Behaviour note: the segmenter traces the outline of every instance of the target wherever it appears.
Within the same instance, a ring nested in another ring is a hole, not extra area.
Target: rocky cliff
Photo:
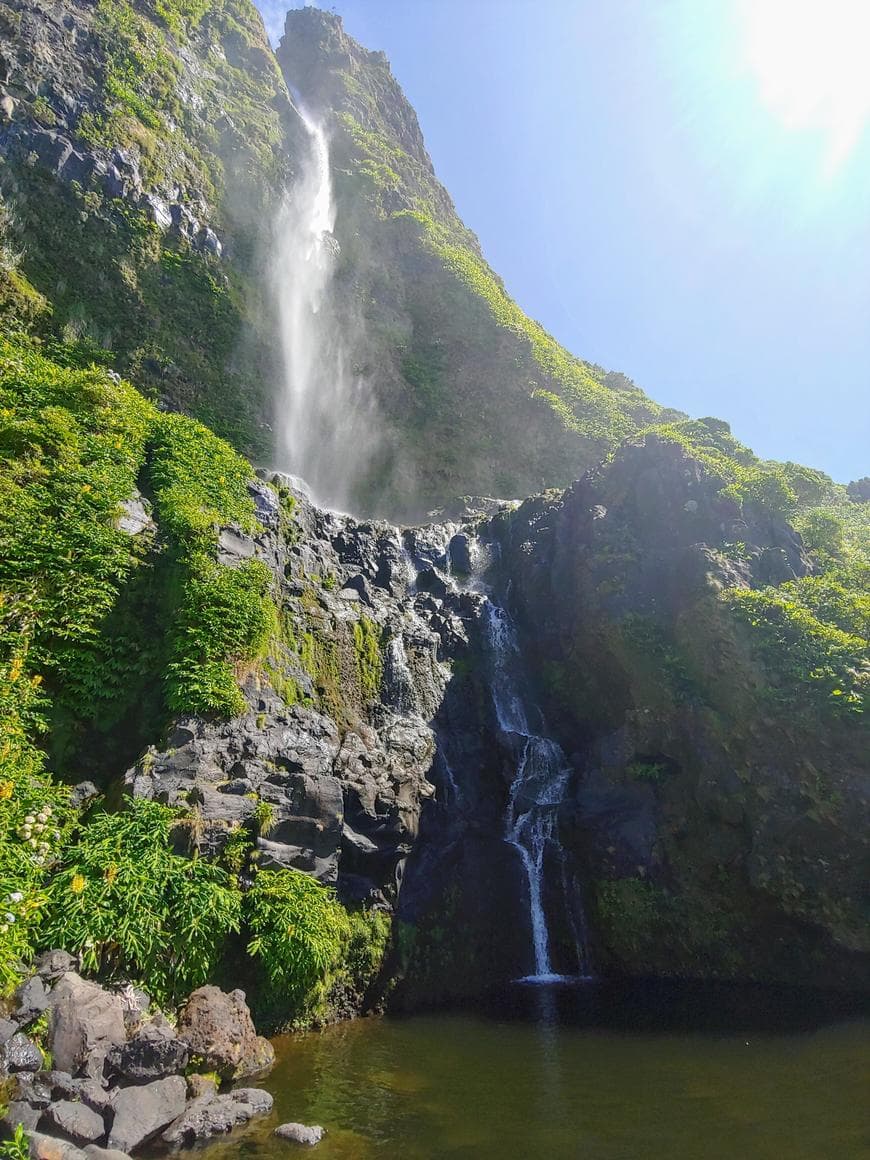
[[[416,120],[382,58],[349,40],[335,17],[309,9],[291,12],[276,67],[255,12],[242,4],[7,3],[0,60],[0,308],[8,328],[0,344],[0,898],[0,990],[12,990],[37,951],[63,946],[106,980],[145,983],[169,1007],[206,981],[244,982],[259,1017],[273,1026],[327,1019],[390,1001],[412,1005],[464,996],[535,970],[737,978],[855,988],[870,986],[866,914],[869,503],[859,484],[849,491],[809,468],[761,462],[719,420],[678,421],[625,381],[571,357],[511,304],[433,174]],[[300,159],[306,132],[287,87],[329,127],[338,201],[337,314],[367,316],[360,356],[388,438],[359,499],[360,510],[388,510],[405,524],[319,511],[300,481],[243,459],[222,434],[260,463],[270,460],[269,409],[277,357],[258,253],[267,221]],[[537,493],[522,503],[455,495]]]
[[[629,379],[573,357],[517,307],[483,257],[477,239],[460,221],[449,195],[436,178],[416,117],[380,52],[368,52],[346,34],[338,16],[311,7],[289,11],[277,56],[287,83],[310,114],[326,125],[330,136],[337,200],[336,234],[343,253],[340,276],[347,331],[361,315],[366,325],[355,352],[389,436],[361,499],[388,512],[414,517],[463,493],[520,496],[574,479],[624,436],[650,423],[676,417],[645,396]]]

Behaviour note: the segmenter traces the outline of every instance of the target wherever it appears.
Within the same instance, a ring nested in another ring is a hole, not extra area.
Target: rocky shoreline
[[[174,1019],[154,1008],[145,992],[129,984],[112,990],[78,975],[76,959],[59,949],[41,956],[31,977],[17,990],[8,1015],[0,1019],[0,1089],[7,1107],[2,1121],[8,1132],[23,1131],[35,1160],[123,1159],[147,1146],[178,1150],[223,1134],[272,1110],[272,1095],[258,1087],[232,1086],[266,1072],[275,1061],[271,1042],[257,1034],[242,991],[224,992],[214,986],[202,986],[187,999]],[[278,1129],[283,1138],[316,1144],[320,1130],[288,1123]]]

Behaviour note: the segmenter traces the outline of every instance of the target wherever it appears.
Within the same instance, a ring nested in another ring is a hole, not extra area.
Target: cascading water
[[[491,669],[491,692],[499,729],[519,751],[515,777],[511,785],[505,828],[506,840],[518,850],[527,877],[534,956],[534,973],[524,981],[547,982],[562,977],[553,973],[550,948],[550,936],[544,900],[545,862],[549,846],[557,841],[558,812],[572,773],[562,750],[556,742],[532,731],[529,720],[531,709],[515,676],[519,659],[519,650],[514,626],[505,610],[488,599],[484,607],[483,616]],[[574,930],[578,964],[581,974],[586,970],[586,949]]]
[[[372,454],[370,403],[362,377],[351,370],[351,357],[355,328],[347,314],[337,317],[334,278],[340,249],[333,233],[336,215],[331,178],[328,141],[322,127],[300,113],[308,136],[308,147],[297,180],[282,206],[277,225],[273,266],[273,281],[279,317],[283,372],[276,412],[276,434],[278,467],[305,479],[318,505],[342,509],[348,507]]]

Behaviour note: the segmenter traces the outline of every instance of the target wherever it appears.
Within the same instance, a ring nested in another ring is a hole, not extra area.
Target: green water
[[[793,997],[787,1003],[763,993],[718,992],[688,995],[659,988],[652,992],[590,996],[566,989],[516,994],[472,1011],[397,1019],[368,1019],[278,1041],[279,1063],[265,1084],[276,1098],[275,1115],[244,1133],[208,1149],[206,1159],[276,1160],[308,1151],[270,1136],[275,1125],[288,1119],[324,1125],[329,1134],[313,1153],[321,1160],[419,1160],[444,1157],[511,1160],[852,1160],[870,1157],[870,1020],[842,1009],[832,1013],[814,996]]]

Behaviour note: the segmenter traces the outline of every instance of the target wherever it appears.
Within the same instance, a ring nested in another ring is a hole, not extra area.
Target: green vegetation
[[[381,632],[373,622],[363,615],[353,626],[353,636],[360,686],[364,700],[372,701],[378,698],[383,670],[383,661],[381,649]]]
[[[245,915],[253,937],[248,945],[248,952],[260,960],[274,1003],[279,996],[296,1014],[297,1022],[306,1023],[326,1015],[331,992],[351,990],[361,996],[380,970],[389,937],[390,923],[388,916],[376,912],[360,911],[349,914],[336,900],[332,891],[301,872],[288,869],[261,872],[245,897]]]
[[[274,985],[280,972],[283,992],[273,995],[276,1019],[325,1018],[332,990],[363,991],[379,968],[390,929],[385,916],[349,914],[326,892],[305,876],[261,871],[249,896],[243,895],[237,877],[250,864],[255,834],[267,834],[275,822],[274,806],[258,799],[251,826],[230,833],[218,863],[196,854],[200,823],[196,807],[186,816],[152,801],[134,800],[117,814],[101,809],[81,817],[68,806],[68,791],[49,776],[38,740],[52,725],[52,740],[65,729],[76,752],[75,728],[119,711],[147,685],[161,690],[159,721],[174,713],[234,714],[247,709],[237,682],[279,632],[268,568],[256,558],[229,568],[216,559],[219,528],[230,523],[253,533],[258,527],[247,486],[251,468],[227,445],[191,418],[160,412],[126,383],[88,361],[88,344],[45,345],[21,335],[0,339],[0,715],[0,993],[10,991],[38,949],[58,945],[80,954],[86,969],[105,978],[134,978],[166,1004],[219,973],[235,934],[248,941]],[[323,634],[303,633],[299,650],[338,700],[343,698],[341,667],[351,666],[359,702],[376,694],[381,672],[379,629],[364,618],[348,629],[341,654]],[[118,526],[118,516],[138,484],[152,497],[157,530],[131,535]],[[194,856],[183,856],[174,846],[188,829]]]
[[[155,802],[134,799],[122,813],[96,813],[81,830],[77,841],[66,849],[49,887],[47,918],[39,936],[44,947],[59,946],[81,955],[84,968],[93,974],[140,980],[161,1003],[180,999],[212,976],[228,936],[240,928],[241,894],[226,872],[211,862],[196,857],[190,858],[172,852],[170,836],[176,812]]]
[[[769,697],[791,704],[808,696],[820,711],[856,718],[863,713],[870,690],[870,503],[852,500],[847,490],[821,472],[792,463],[763,462],[731,435],[728,425],[719,419],[704,419],[650,428],[646,437],[677,444],[706,467],[713,477],[722,481],[722,497],[759,510],[775,518],[788,518],[803,535],[817,570],[815,575],[753,589],[731,588],[720,595],[738,621],[749,628],[752,648],[770,675]],[[678,652],[660,640],[658,647],[673,665],[681,663]],[[732,545],[732,555],[738,560],[747,558],[747,545]]]
[[[15,1128],[11,1139],[0,1143],[0,1159],[5,1160],[30,1160],[31,1153],[28,1135],[22,1124],[18,1124]]]

